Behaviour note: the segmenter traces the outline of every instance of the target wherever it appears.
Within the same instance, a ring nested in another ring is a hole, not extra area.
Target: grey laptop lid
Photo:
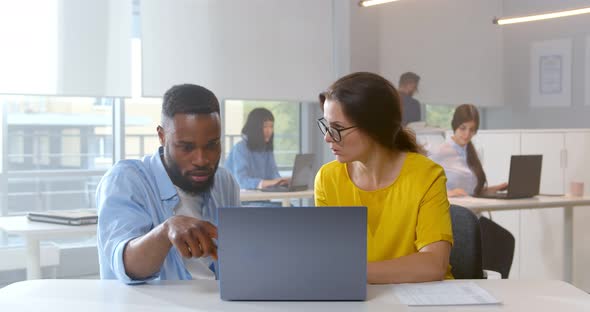
[[[366,207],[303,207],[283,208],[261,207],[219,208],[218,231],[219,278],[221,299],[226,300],[366,300],[366,277],[367,263],[366,248],[367,218]]]
[[[314,154],[296,154],[295,160],[292,173],[291,178],[289,185],[276,185],[269,187],[261,189],[262,191],[271,192],[301,191],[306,190],[310,188],[309,186],[313,179],[315,175],[315,171],[313,169]]]
[[[513,155],[511,158],[510,171],[508,184],[507,197],[510,198],[526,198],[535,196],[539,194],[541,177],[542,163],[542,155]]]
[[[485,194],[476,194],[475,197],[506,199],[511,199],[528,198],[533,197],[539,194],[541,176],[542,162],[542,155],[512,155],[511,159],[509,177],[507,192],[503,193]]]

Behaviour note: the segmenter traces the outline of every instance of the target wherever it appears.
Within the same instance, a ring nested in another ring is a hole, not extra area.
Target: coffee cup
[[[584,194],[584,182],[576,181],[572,181],[570,184],[570,192],[571,196],[578,197],[582,197]]]

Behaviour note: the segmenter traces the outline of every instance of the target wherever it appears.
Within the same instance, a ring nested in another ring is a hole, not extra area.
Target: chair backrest
[[[481,231],[482,249],[482,265],[484,269],[499,272],[504,279],[508,278],[513,259],[515,247],[515,238],[510,232],[490,219],[484,217],[480,217],[479,222]]]
[[[451,205],[450,210],[453,230],[454,242],[452,249],[451,248],[450,262],[452,269],[451,271],[455,279],[483,279],[482,256],[482,250],[480,228],[479,222],[477,216],[468,209],[464,207],[455,205]]]

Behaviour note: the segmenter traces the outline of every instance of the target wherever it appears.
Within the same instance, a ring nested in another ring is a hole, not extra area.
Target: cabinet
[[[590,194],[590,166],[584,155],[590,155],[590,129],[558,129],[554,130],[481,130],[473,140],[479,154],[490,185],[507,181],[510,164],[510,156],[517,154],[543,154],[543,163],[540,193],[545,194],[564,194],[569,192],[570,182],[576,180],[584,183],[586,194]],[[516,250],[510,278],[563,279],[563,263],[562,254],[558,251],[563,248],[564,210],[560,208],[551,209],[498,212],[491,214],[494,220],[509,230],[516,237]],[[586,290],[590,290],[590,275],[585,268],[590,262],[590,248],[585,248],[583,242],[590,240],[590,208],[577,207],[574,211],[574,285]]]
[[[558,251],[563,249],[564,211],[561,207],[552,209],[530,210],[521,211],[520,217],[521,229],[520,259],[521,263],[520,278],[563,279],[563,257]],[[559,132],[522,132],[521,137],[521,154],[543,154],[540,194],[564,194],[564,167],[565,133]]]
[[[569,184],[573,181],[577,181],[584,182],[584,195],[590,194],[590,163],[587,156],[590,155],[590,131],[573,131],[565,134],[566,157],[565,170],[565,181],[566,193],[569,189]],[[587,269],[590,258],[590,249],[587,242],[590,242],[590,230],[588,229],[590,224],[590,207],[579,207],[573,211],[574,217],[573,225],[574,233],[573,277],[573,281],[576,286],[586,291],[590,291],[590,273]]]
[[[480,131],[474,138],[473,143],[480,157],[481,162],[487,177],[488,185],[495,185],[508,181],[511,155],[520,154],[520,134],[513,131],[502,131]],[[514,235],[516,241],[514,258],[510,273],[510,278],[518,278],[520,273],[520,247],[519,242],[521,242],[520,235],[520,211],[502,211],[500,212],[494,212],[492,217],[494,221],[500,224]]]
[[[423,146],[423,147],[429,155],[438,148],[438,146],[445,142],[445,132],[442,130],[433,129],[431,130],[415,130],[416,135],[417,143]]]

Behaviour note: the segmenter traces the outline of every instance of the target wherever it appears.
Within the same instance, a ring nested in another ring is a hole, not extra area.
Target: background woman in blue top
[[[278,184],[287,184],[289,179],[280,177],[273,152],[274,124],[274,116],[267,108],[256,108],[249,113],[246,123],[242,129],[242,140],[234,145],[225,163],[225,168],[229,170],[237,180],[241,189],[256,189]]]
[[[471,104],[464,104],[457,107],[454,113],[451,125],[454,133],[446,142],[439,146],[437,150],[430,156],[432,160],[439,164],[444,168],[447,178],[447,192],[449,197],[475,195],[486,193],[493,193],[507,188],[508,184],[504,183],[493,186],[487,186],[487,179],[481,163],[471,140],[476,134],[479,127],[479,114],[477,108]]]

